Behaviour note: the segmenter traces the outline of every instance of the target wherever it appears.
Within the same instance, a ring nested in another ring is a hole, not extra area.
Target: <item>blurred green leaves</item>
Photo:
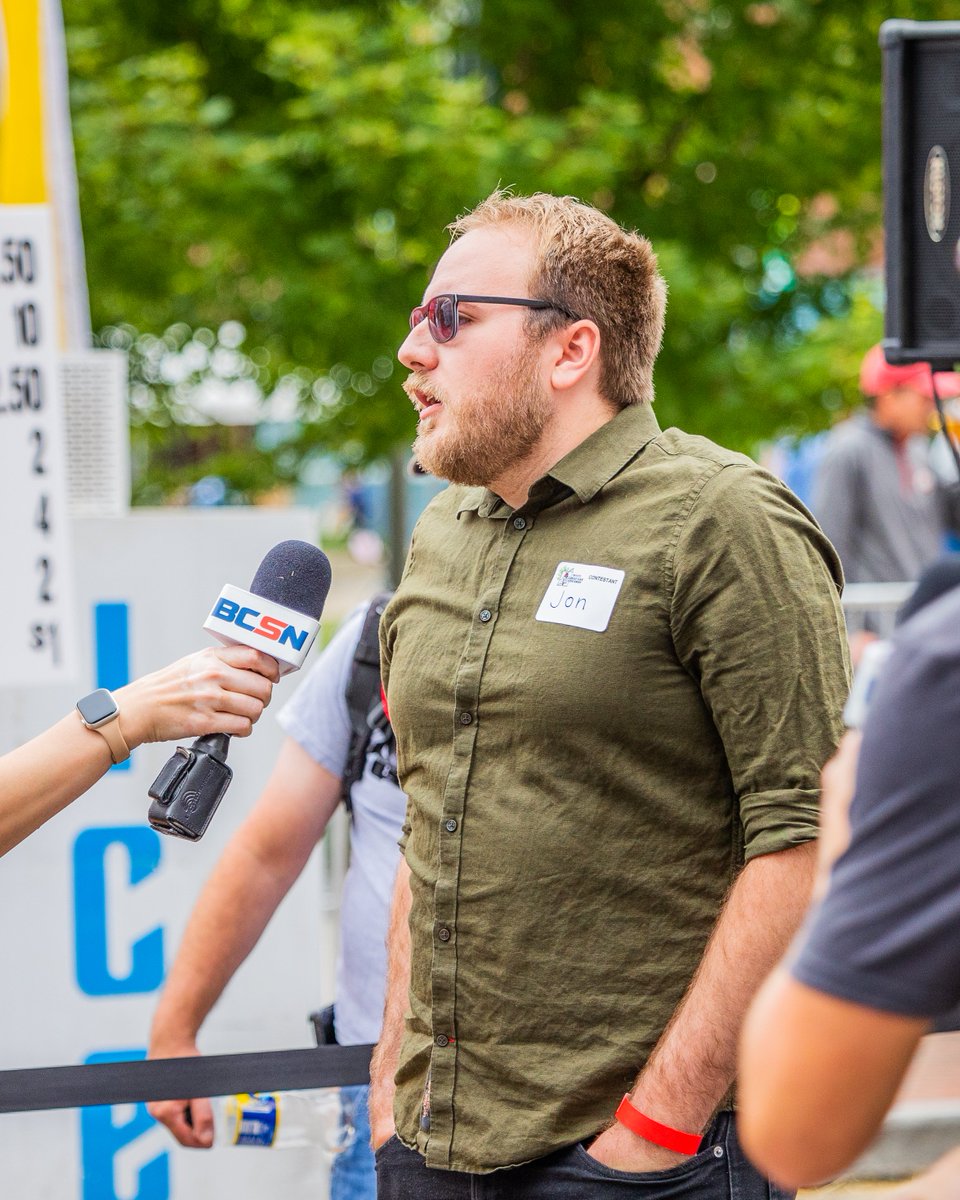
[[[247,353],[266,356],[256,381],[265,392],[296,379],[299,418],[286,444],[249,469],[251,480],[295,475],[299,459],[321,446],[373,459],[413,436],[412,415],[389,363],[445,242],[444,225],[499,184],[577,194],[652,237],[671,287],[666,342],[656,376],[659,417],[749,451],[762,437],[822,427],[848,401],[859,355],[881,332],[875,272],[880,214],[880,60],[876,31],[888,12],[877,0],[777,0],[748,4],[693,0],[606,0],[600,7],[549,0],[319,0],[64,0],[83,221],[95,327],[129,325],[141,334],[162,339],[172,327],[216,330],[231,321],[245,327]],[[165,434],[158,409],[143,423],[157,443],[141,464],[151,496],[175,483],[176,471],[151,480]],[[908,5],[915,19],[946,19],[950,6],[933,0]],[[171,420],[180,401],[162,381],[147,382]],[[183,476],[208,471],[201,454]]]

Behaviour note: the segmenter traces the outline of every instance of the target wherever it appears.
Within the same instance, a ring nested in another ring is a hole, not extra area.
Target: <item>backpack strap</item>
[[[365,614],[346,689],[345,696],[351,728],[350,743],[341,778],[341,798],[348,811],[352,810],[351,792],[354,785],[362,776],[368,748],[374,729],[386,726],[380,695],[381,684],[379,642],[379,620],[393,592],[378,593],[370,603]]]

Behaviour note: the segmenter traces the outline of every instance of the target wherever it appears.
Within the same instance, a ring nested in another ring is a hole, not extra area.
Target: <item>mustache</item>
[[[434,385],[424,377],[413,372],[402,384],[403,389],[415,407],[419,409],[422,405],[424,398],[442,403],[445,398],[443,391]]]

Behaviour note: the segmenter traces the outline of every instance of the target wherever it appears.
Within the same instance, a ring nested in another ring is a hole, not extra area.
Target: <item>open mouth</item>
[[[421,421],[426,417],[438,413],[443,403],[436,397],[420,389],[411,389],[408,393]]]

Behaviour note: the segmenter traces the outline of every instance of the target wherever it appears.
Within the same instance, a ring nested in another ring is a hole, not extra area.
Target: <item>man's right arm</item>
[[[395,885],[388,936],[388,963],[384,1017],[381,1037],[372,1057],[370,1072],[371,1083],[369,1103],[372,1146],[377,1149],[395,1134],[393,1106],[395,1087],[394,1081],[404,1029],[404,1018],[408,1005],[411,957],[409,923],[411,901],[409,868],[405,860],[401,858]]]
[[[152,1024],[149,1051],[150,1058],[178,1057],[198,1054],[196,1037],[204,1020],[241,963],[251,951],[281,901],[299,875],[338,804],[340,796],[340,779],[320,765],[290,736],[284,742],[274,768],[257,803],[230,842],[198,899],[163,991]],[[167,1126],[182,1145],[209,1148],[213,1137],[212,1109],[206,1098],[157,1101],[148,1106],[152,1116]]]

